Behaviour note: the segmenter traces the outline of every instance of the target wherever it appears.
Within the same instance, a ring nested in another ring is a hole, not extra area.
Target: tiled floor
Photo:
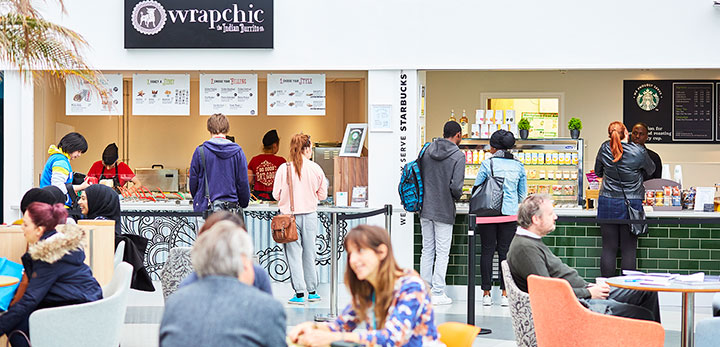
[[[122,347],[153,347],[158,345],[158,330],[162,315],[164,302],[159,282],[155,284],[158,291],[151,293],[132,291],[126,317],[126,323],[122,343]],[[491,334],[477,337],[473,346],[478,347],[507,347],[516,346],[513,333],[508,309],[497,305],[486,307],[479,304],[476,307],[476,325],[493,330]],[[292,305],[286,304],[287,324],[291,327],[303,321],[311,320],[317,315],[326,315],[329,311],[329,303],[327,291],[321,288],[318,293],[323,297],[323,301],[303,306]],[[666,330],[666,346],[680,346],[680,334],[681,312],[679,306],[666,305],[661,307],[663,325]],[[448,306],[440,306],[435,309],[436,319],[439,323],[449,321],[466,322],[466,302],[462,301]],[[284,302],[290,297],[291,293],[289,286],[278,284],[273,284],[273,289],[276,298],[280,299]],[[695,317],[696,321],[710,317],[710,307],[697,307]],[[338,301],[343,305],[347,302],[348,296],[340,285],[340,296]]]

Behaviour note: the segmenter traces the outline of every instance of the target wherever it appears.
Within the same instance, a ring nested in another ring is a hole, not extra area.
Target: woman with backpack
[[[318,226],[317,206],[319,201],[327,198],[328,181],[321,167],[316,163],[310,160],[312,153],[312,145],[309,136],[301,133],[293,136],[290,143],[290,157],[288,162],[280,165],[276,173],[272,195],[278,202],[280,213],[285,215],[294,214],[298,235],[298,240],[284,244],[284,251],[286,256],[291,277],[291,284],[296,294],[287,302],[291,304],[306,304],[305,292],[309,293],[306,301],[320,301],[320,297],[316,292],[318,281],[315,265],[316,259],[316,251],[315,242]]]
[[[492,177],[503,177],[503,193],[502,216],[494,218],[495,223],[487,224],[478,224],[476,232],[480,234],[481,244],[481,287],[483,291],[483,305],[488,306],[492,305],[492,299],[490,295],[492,284],[492,263],[495,250],[498,254],[499,262],[505,260],[512,240],[517,227],[517,217],[518,207],[527,194],[527,180],[524,166],[520,161],[516,160],[509,150],[515,146],[515,139],[512,133],[505,130],[498,130],[491,135],[490,142],[492,157],[482,162],[474,186],[479,186]],[[509,306],[501,268],[500,285],[502,291],[501,306]]]

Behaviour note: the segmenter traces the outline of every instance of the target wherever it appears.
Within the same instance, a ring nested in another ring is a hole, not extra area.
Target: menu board
[[[189,108],[190,100],[190,79],[189,74],[133,74],[133,81],[132,108],[133,115],[156,115],[189,116],[190,112]]]
[[[713,82],[696,82],[690,83],[678,82],[673,84],[673,128],[672,132],[674,141],[714,141],[714,136],[713,132],[715,127],[713,113]]]
[[[225,115],[247,115],[256,116],[258,107],[257,88],[257,75],[253,74],[200,74],[200,115],[211,115],[217,113],[221,113]]]
[[[521,117],[528,120],[530,124],[529,138],[558,138],[558,113],[537,113],[523,112]]]
[[[100,81],[103,91],[99,92],[86,81],[76,76],[69,76],[66,81],[65,89],[66,93],[66,98],[65,102],[66,110],[66,115],[123,115],[123,78],[122,74],[104,74]]]
[[[720,82],[715,85],[716,98],[715,96],[715,110],[716,130],[715,135],[716,133],[716,141],[720,141]]]
[[[325,115],[326,95],[325,74],[269,74],[267,78],[267,115]]]

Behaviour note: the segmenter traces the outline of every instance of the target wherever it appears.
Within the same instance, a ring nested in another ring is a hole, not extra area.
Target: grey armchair
[[[504,281],[507,292],[511,317],[517,345],[521,347],[536,347],[537,344],[529,298],[529,294],[520,290],[514,282],[507,260],[503,260],[501,263]]]

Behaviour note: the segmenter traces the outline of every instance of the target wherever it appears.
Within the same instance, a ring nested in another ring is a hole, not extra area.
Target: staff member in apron
[[[128,165],[122,162],[118,161],[118,148],[115,143],[111,143],[104,149],[102,156],[102,160],[94,163],[86,176],[96,178],[100,181],[106,179],[112,180],[114,189],[125,186],[128,181],[133,183],[134,186],[141,186],[141,182],[133,172]]]

